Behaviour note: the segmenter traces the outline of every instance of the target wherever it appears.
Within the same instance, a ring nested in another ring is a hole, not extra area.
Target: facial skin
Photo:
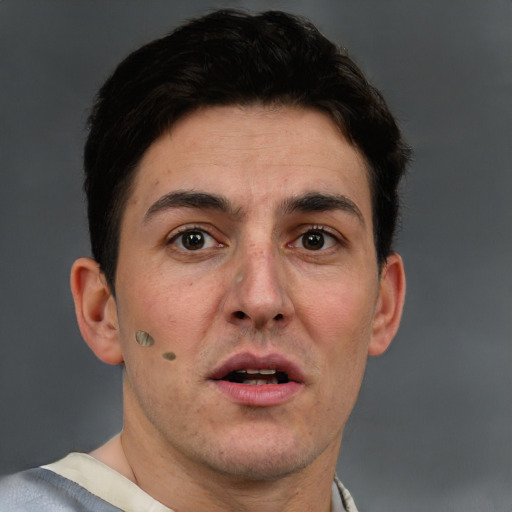
[[[405,288],[401,259],[393,254],[379,274],[374,246],[370,192],[366,165],[360,153],[346,141],[328,116],[317,111],[287,107],[212,107],[188,115],[152,144],[142,159],[122,220],[114,300],[90,259],[76,262],[72,279],[80,326],[86,340],[101,359],[111,363],[125,362],[124,393],[125,419],[123,446],[137,482],[164,503],[166,491],[137,472],[137,468],[166,467],[175,473],[242,482],[276,481],[300,474],[321,475],[330,486],[344,427],[359,391],[368,354],[380,354],[386,349],[398,326]],[[220,377],[236,368],[286,369],[295,382],[260,386],[226,383]],[[138,330],[149,332],[156,342],[150,347],[141,347],[134,339]],[[173,352],[174,361],[161,356]]]

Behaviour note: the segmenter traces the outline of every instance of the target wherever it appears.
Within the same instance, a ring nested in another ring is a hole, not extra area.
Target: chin
[[[300,471],[312,463],[319,454],[315,450],[296,440],[272,439],[259,439],[251,436],[251,439],[240,439],[235,442],[231,442],[226,449],[212,455],[209,462],[210,468],[217,472],[240,480],[253,481],[268,481],[281,479]]]
[[[296,458],[284,460],[272,455],[267,458],[255,457],[252,460],[236,461],[231,460],[229,464],[227,459],[211,469],[233,478],[250,482],[275,481],[281,479],[298,472],[309,465],[310,461],[305,458]]]

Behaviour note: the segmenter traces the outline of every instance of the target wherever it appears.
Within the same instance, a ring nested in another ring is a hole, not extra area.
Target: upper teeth
[[[245,373],[251,375],[261,374],[264,375],[273,375],[277,373],[278,372],[274,369],[247,369],[243,370],[237,370],[236,373]]]

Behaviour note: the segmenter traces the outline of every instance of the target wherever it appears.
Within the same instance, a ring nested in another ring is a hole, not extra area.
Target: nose
[[[294,313],[293,303],[289,293],[289,288],[283,266],[280,261],[279,256],[271,246],[266,248],[253,246],[239,255],[238,263],[233,267],[229,293],[224,306],[229,322],[239,325],[259,329],[281,327],[289,323]]]

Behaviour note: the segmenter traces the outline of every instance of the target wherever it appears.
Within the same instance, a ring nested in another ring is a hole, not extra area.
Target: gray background
[[[398,245],[408,270],[408,293],[403,325],[388,354],[370,361],[359,403],[347,427],[338,470],[362,511],[474,511],[511,512],[512,506],[511,296],[512,292],[511,179],[512,105],[512,1],[230,1],[1,1],[0,7],[0,472],[9,472],[46,462],[73,450],[89,450],[119,430],[121,423],[120,370],[98,363],[82,341],[76,326],[68,284],[69,267],[75,258],[89,253],[81,188],[81,154],[87,110],[94,92],[121,58],[141,44],[162,35],[184,19],[220,5],[259,9],[278,8],[309,16],[330,37],[347,46],[373,82],[384,92],[415,149],[415,161],[405,187],[404,224]]]

